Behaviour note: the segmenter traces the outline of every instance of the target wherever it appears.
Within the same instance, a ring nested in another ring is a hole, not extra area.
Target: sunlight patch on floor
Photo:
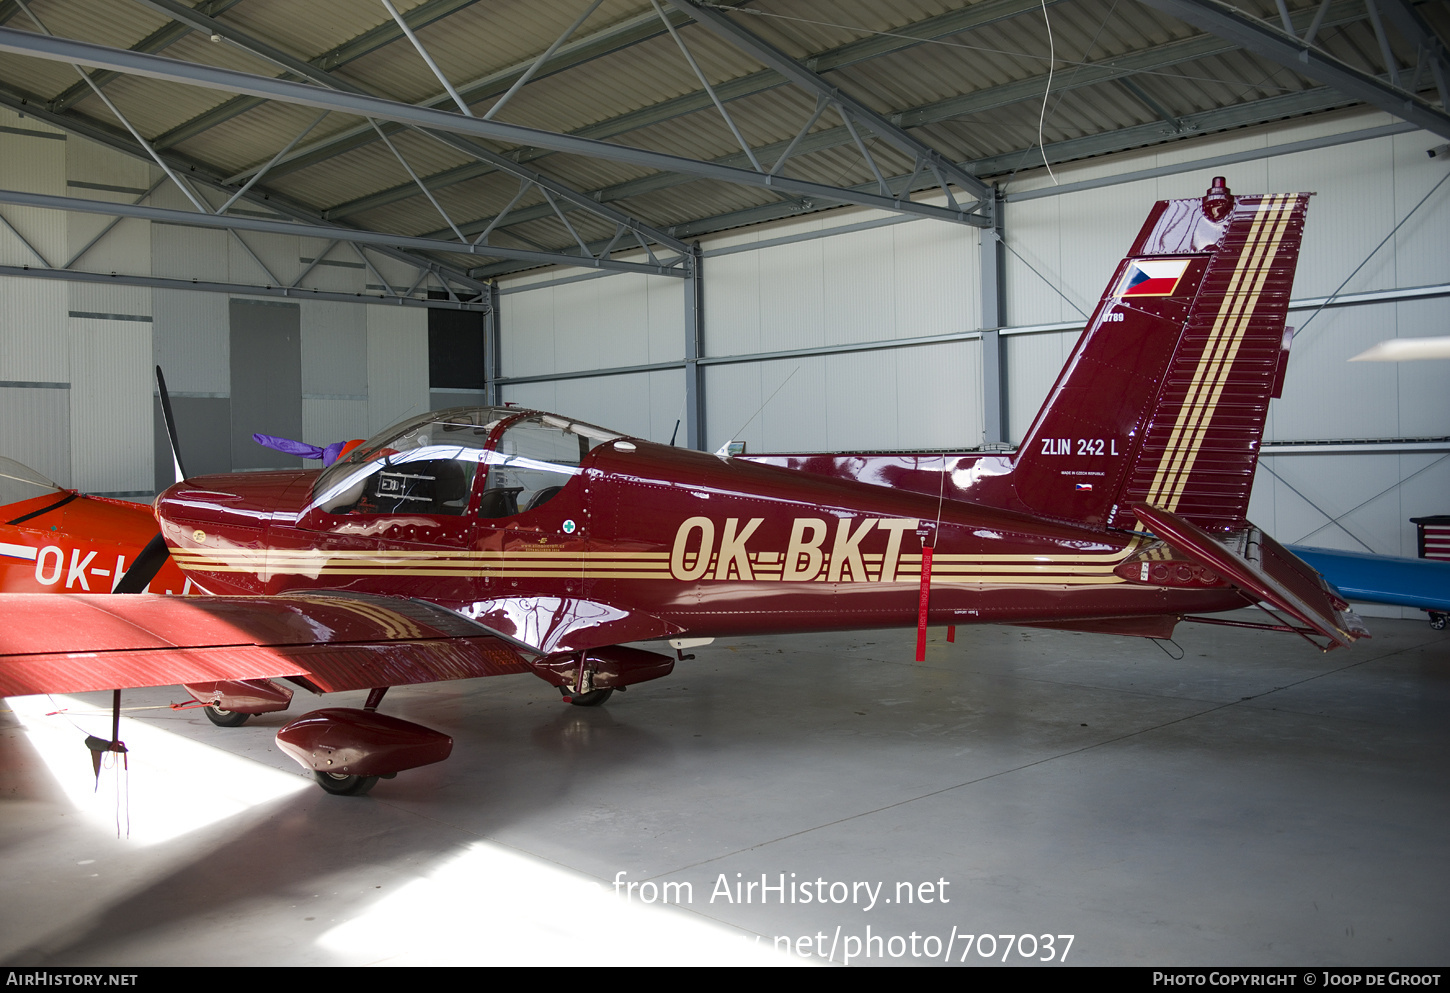
[[[676,907],[628,903],[604,884],[561,867],[482,841],[439,863],[428,873],[319,937],[318,944],[355,962],[358,952],[376,944],[379,934],[388,937],[373,965],[803,965],[801,960],[774,950],[769,938],[759,939]]]
[[[87,734],[110,740],[111,714],[93,704],[70,697],[41,695],[11,698],[8,703],[25,728],[29,741],[69,800],[91,822],[145,846],[172,840],[255,807],[311,788],[311,781],[188,739],[132,718],[121,717],[119,736],[129,750],[123,769],[116,754],[105,753],[98,786],[91,764],[91,754],[84,743]]]

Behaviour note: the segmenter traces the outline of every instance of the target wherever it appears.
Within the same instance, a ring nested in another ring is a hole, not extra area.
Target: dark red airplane
[[[1264,604],[1274,630],[1295,631],[1322,648],[1349,643],[1366,633],[1334,590],[1245,518],[1267,406],[1283,382],[1290,337],[1284,326],[1309,195],[1236,196],[1217,178],[1204,198],[1156,203],[1017,454],[870,454],[725,457],[653,444],[552,414],[498,407],[452,409],[418,416],[371,440],[328,469],[189,478],[165,491],[154,505],[166,546],[201,596],[3,596],[0,692],[9,695],[184,683],[220,723],[288,706],[288,682],[315,692],[370,688],[364,709],[320,709],[284,727],[277,740],[332,793],[363,793],[380,777],[447,757],[451,738],[375,711],[389,686],[528,671],[557,686],[572,704],[600,704],[614,689],[669,674],[677,658],[623,645],[665,639],[677,652],[718,636],[987,622],[1164,638],[1187,616]]]

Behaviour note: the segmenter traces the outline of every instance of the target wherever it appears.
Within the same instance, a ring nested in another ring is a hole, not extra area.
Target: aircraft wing
[[[549,655],[586,650],[636,641],[663,639],[681,633],[683,627],[655,615],[592,600],[570,597],[534,596],[500,598],[477,605],[472,615],[479,624],[540,655]]]
[[[1349,600],[1405,606],[1450,613],[1450,563],[1426,559],[1413,559],[1299,546],[1287,546],[1290,551],[1316,569]]]
[[[0,594],[0,695],[7,696],[278,677],[290,677],[325,692],[529,672],[519,655],[506,642],[445,608],[405,598],[333,594],[233,597],[96,594],[89,596]]]

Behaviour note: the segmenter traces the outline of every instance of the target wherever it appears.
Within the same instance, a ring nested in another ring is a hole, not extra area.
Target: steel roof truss
[[[1355,67],[1319,48],[1314,47],[1277,27],[1218,0],[1142,0],[1149,6],[1169,14],[1191,25],[1230,41],[1250,52],[1335,88],[1355,100],[1363,101],[1445,138],[1450,138],[1450,113],[1425,101],[1416,94]],[[1392,53],[1385,68],[1392,78],[1399,78]],[[1378,15],[1372,4],[1365,7],[1374,21]]]
[[[807,61],[818,71],[840,68],[892,53],[917,44],[1039,10],[1037,0],[983,0],[968,8],[950,11],[909,24],[891,35],[869,37],[822,52]],[[701,89],[583,127],[574,133],[586,137],[608,138],[693,113],[709,105],[709,95]],[[721,83],[715,90],[723,103],[764,92],[785,82],[773,69],[765,69]],[[339,218],[394,203],[415,195],[413,184],[402,184],[329,209],[328,218]],[[477,165],[449,168],[424,179],[432,190],[488,175],[489,169]],[[336,154],[355,146],[362,132],[352,129],[299,153],[308,157]],[[817,94],[817,114],[810,119],[767,174],[775,175],[795,149],[831,102],[825,94]],[[525,149],[515,160],[525,163],[551,154],[547,149]],[[297,167],[291,162],[283,162],[283,170]],[[230,179],[236,182],[247,175],[245,171]],[[766,146],[758,152],[762,156],[775,146]],[[1049,0],[1050,6],[1065,0]]]
[[[193,204],[197,210],[206,213],[208,209],[191,188],[184,183],[179,176],[174,173],[157,152],[141,135],[138,131],[80,65],[70,62],[71,67],[153,160],[175,183],[181,191]],[[34,24],[39,32],[48,37],[54,37],[52,33],[30,8],[24,0],[13,0]]]
[[[452,219],[433,195],[392,142],[383,132],[377,121],[369,118],[369,122],[375,129],[386,146],[445,222],[453,231],[460,242],[468,242],[466,238]]]
[[[567,28],[556,39],[529,67],[491,107],[482,117],[490,121],[557,51],[601,4],[604,0],[593,0],[589,7]]]
[[[828,83],[819,76],[753,33],[739,25],[714,8],[704,6],[695,0],[667,0],[677,9],[690,15],[698,24],[720,36],[797,85],[814,93],[826,95],[842,109],[843,118],[851,116],[869,128],[879,137],[912,158],[924,157],[935,166],[936,171],[973,196],[979,204],[989,193],[989,188],[977,178],[868,107]]]
[[[167,13],[179,20],[222,37],[235,46],[275,64],[302,79],[309,80],[335,92],[366,98],[384,100],[308,62],[298,59],[255,37],[196,11],[177,0],[135,0],[139,3]],[[677,251],[687,250],[683,243],[673,244],[673,239],[612,208],[604,207],[558,181],[547,179],[490,150],[474,141],[452,134],[432,135],[456,150],[516,176],[525,176],[579,207],[615,223],[623,222],[638,226],[652,238],[668,244]],[[446,79],[405,21],[387,1],[383,0],[402,30],[466,116],[472,116],[465,101]],[[407,127],[418,127],[417,122],[399,121]]]
[[[659,4],[658,0],[650,0],[652,6],[701,84],[747,157],[756,172],[765,172],[748,143],[675,28]]]
[[[217,209],[217,213],[225,213],[236,201],[244,196],[262,177],[273,166],[303,138],[315,128],[331,111],[324,110],[284,147],[280,150],[257,172],[252,175],[241,188],[236,191],[221,207]]]
[[[819,196],[870,207],[980,225],[981,220],[961,212],[917,202],[870,194],[793,177],[769,177],[752,171],[645,149],[475,118],[370,96],[111,48],[93,44],[0,28],[0,51],[57,61],[76,62],[101,68],[113,68],[154,78],[212,89],[248,93],[295,104],[402,122],[431,130],[497,140],[516,145],[532,145],[664,171],[761,188],[777,188],[810,196]],[[600,205],[571,190],[570,195],[596,211]],[[651,238],[674,248],[677,240],[669,235]],[[618,219],[639,231],[646,227],[620,214]],[[539,185],[552,188],[558,185],[539,179]],[[509,161],[510,172],[518,167]]]
[[[527,190],[535,185],[531,179],[521,179],[518,191],[505,207],[492,219],[473,243],[475,245],[480,245],[486,243],[489,235],[504,219],[523,196]]]

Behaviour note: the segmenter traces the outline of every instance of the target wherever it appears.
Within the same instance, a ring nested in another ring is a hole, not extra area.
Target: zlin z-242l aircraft
[[[1205,197],[1156,203],[1016,454],[723,456],[658,445],[550,414],[511,408],[462,408],[424,414],[383,433],[328,469],[196,477],[171,486],[154,503],[163,539],[200,596],[4,596],[0,691],[7,695],[176,684],[233,717],[286,708],[293,684],[316,692],[370,689],[365,707],[315,710],[281,729],[277,741],[332,793],[364,793],[380,777],[446,758],[450,737],[376,711],[388,686],[532,671],[579,705],[599,703],[615,689],[670,674],[680,650],[719,636],[988,622],[1165,638],[1183,618],[1259,604],[1272,615],[1261,627],[1298,633],[1322,649],[1355,641],[1365,630],[1317,574],[1244,518],[1267,408],[1283,382],[1290,340],[1284,325],[1309,195],[1234,196],[1218,178]],[[674,656],[625,645],[667,639]]]

